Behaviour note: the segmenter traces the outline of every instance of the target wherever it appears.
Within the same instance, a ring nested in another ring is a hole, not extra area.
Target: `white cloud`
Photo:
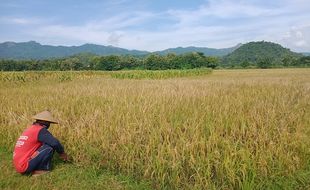
[[[263,6],[259,6],[252,4],[247,1],[242,1],[220,0],[211,0],[206,4],[201,6],[195,10],[169,10],[168,13],[178,21],[180,27],[185,26],[193,26],[201,23],[201,21],[215,20],[223,19],[221,20],[230,19],[228,20],[237,19],[257,17],[263,16],[263,17],[275,15],[280,13],[281,11],[277,10],[273,10],[269,8]],[[222,24],[220,23],[211,23],[214,24]]]
[[[29,35],[33,35],[35,38],[39,38],[42,40],[54,41],[53,45],[54,44],[56,43],[64,44],[60,42],[70,42],[68,43],[76,42],[72,44],[81,43],[94,42],[101,43],[106,42],[107,37],[108,39],[109,34],[108,32],[95,30],[93,28],[86,26],[74,26],[54,25],[50,25],[46,26],[43,26],[38,28],[34,31],[29,31]]]
[[[56,25],[50,24],[46,25],[44,24],[38,27],[37,27],[35,31],[31,29],[28,31],[28,35],[31,35],[35,38],[42,40],[46,42],[55,44],[59,43],[62,44],[67,43],[71,44],[92,43],[108,45],[118,45],[122,47],[131,48],[139,48],[138,44],[133,43],[130,47],[123,43],[123,41],[129,41],[125,38],[132,38],[135,34],[131,35],[127,29],[129,27],[141,25],[149,19],[152,19],[157,16],[149,12],[135,12],[131,13],[127,13],[121,14],[100,20],[91,21],[82,25],[71,26],[65,25]]]
[[[107,40],[108,43],[114,45],[114,46],[118,46],[120,41],[122,37],[122,34],[114,33],[110,34],[110,35]]]
[[[87,23],[87,27],[92,28],[96,30],[100,30],[103,29],[109,31],[118,30],[123,28],[141,25],[148,20],[156,17],[156,14],[154,14],[150,12],[132,12],[130,13],[122,13],[100,20],[91,21]]]
[[[296,27],[297,26],[291,27],[291,29],[283,35],[281,39],[279,39],[279,42],[290,48],[301,52],[310,50],[310,25],[306,25],[302,26]]]
[[[90,20],[82,24],[71,25],[65,24],[52,20],[18,17],[1,17],[0,22],[4,22],[19,25],[30,25],[26,32],[30,40],[36,40],[42,43],[68,45],[79,45],[83,43],[93,43],[107,45],[113,45],[125,48],[156,51],[167,48],[181,46],[204,46],[218,48],[229,47],[241,43],[258,40],[264,40],[277,42],[296,51],[310,51],[310,26],[305,24],[309,22],[310,14],[307,10],[310,10],[310,4],[305,0],[301,0],[291,1],[287,0],[279,1],[273,1],[272,6],[266,5],[262,2],[258,1],[232,0],[210,0],[208,3],[191,10],[186,9],[164,10],[158,12],[146,11],[131,11],[113,14],[102,19]],[[128,0],[119,0],[115,4],[124,4]],[[146,26],[157,26],[158,30],[152,30]],[[170,25],[163,26],[163,22],[169,21]],[[35,23],[36,27],[31,26]]]

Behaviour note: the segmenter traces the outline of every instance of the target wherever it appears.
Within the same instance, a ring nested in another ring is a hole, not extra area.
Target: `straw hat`
[[[41,112],[32,117],[32,118],[37,120],[48,121],[48,122],[58,124],[57,120],[53,118],[52,114],[50,114],[52,113],[48,111],[45,111]]]

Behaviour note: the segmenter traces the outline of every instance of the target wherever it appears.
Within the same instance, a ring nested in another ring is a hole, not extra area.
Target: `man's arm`
[[[42,128],[39,133],[38,136],[38,140],[43,143],[45,143],[49,145],[54,149],[55,149],[57,153],[62,154],[64,153],[64,149],[61,143],[45,128]]]

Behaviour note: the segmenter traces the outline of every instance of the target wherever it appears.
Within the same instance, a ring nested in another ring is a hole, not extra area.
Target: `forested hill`
[[[183,47],[171,48],[161,51],[154,52],[161,55],[165,55],[169,53],[174,53],[178,55],[190,52],[200,52],[207,56],[224,56],[232,52],[241,46],[243,44],[239,44],[235,46],[234,47],[218,49],[213,48],[201,47],[196,47],[192,46],[188,47]]]
[[[133,55],[137,56],[146,55],[152,52],[145,51],[131,50],[111,46],[107,46],[91,44],[86,44],[79,46],[60,46],[42,45],[34,41],[29,42],[23,42],[19,43],[13,42],[8,42],[0,43],[0,59],[38,59],[59,58],[66,57],[81,53],[90,53],[102,56],[109,55]],[[201,52],[208,56],[223,56],[229,54],[240,46],[240,43],[239,45],[229,48],[218,49],[203,47],[184,47],[172,48],[161,51],[153,52],[154,53],[162,55],[165,55],[169,53],[174,53],[178,55],[185,53],[196,52]]]
[[[79,46],[60,46],[42,45],[34,41],[28,42],[20,42],[22,43],[8,42],[0,43],[0,58],[11,59],[38,59],[57,58],[70,56],[75,54],[84,53],[91,53],[99,55],[144,55],[150,53],[146,51],[129,50],[112,46],[107,46],[91,44],[86,44]]]
[[[34,41],[30,41],[28,42],[23,42],[19,43],[13,42],[8,42],[0,43],[0,59],[10,59],[25,60],[33,59],[37,60],[55,58],[62,58],[84,53],[89,53],[93,55],[105,56],[110,55],[122,55],[145,56],[153,53],[165,56],[170,53],[178,55],[194,52],[198,52],[202,53],[206,56],[213,56],[222,57],[222,64],[227,66],[232,65],[239,65],[244,64],[245,68],[248,65],[255,65],[259,62],[264,59],[276,65],[285,64],[288,62],[292,62],[302,56],[302,54],[295,53],[286,48],[282,47],[281,45],[270,42],[260,41],[262,42],[251,42],[243,45],[239,44],[233,47],[229,48],[218,49],[203,47],[186,47],[170,48],[162,51],[152,52],[126,49],[112,46],[107,46],[91,44],[86,44],[79,46],[60,46],[42,45]]]
[[[241,46],[237,49],[223,58],[223,63],[228,65],[253,64],[257,64],[258,62],[262,62],[266,60],[272,64],[276,64],[279,62],[287,61],[291,61],[298,58],[302,56],[302,54],[300,54],[293,52],[286,48],[285,48],[278,44],[270,42],[261,41],[259,42],[250,42]]]

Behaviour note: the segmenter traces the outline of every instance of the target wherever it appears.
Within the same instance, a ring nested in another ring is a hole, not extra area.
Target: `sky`
[[[121,48],[154,51],[163,50],[168,48],[194,46],[216,48],[225,48],[252,41],[271,41],[297,52],[310,52],[310,0],[177,0],[81,0],[0,0],[0,42],[12,41],[17,42],[36,41],[42,44],[73,46],[87,43],[116,46]]]

